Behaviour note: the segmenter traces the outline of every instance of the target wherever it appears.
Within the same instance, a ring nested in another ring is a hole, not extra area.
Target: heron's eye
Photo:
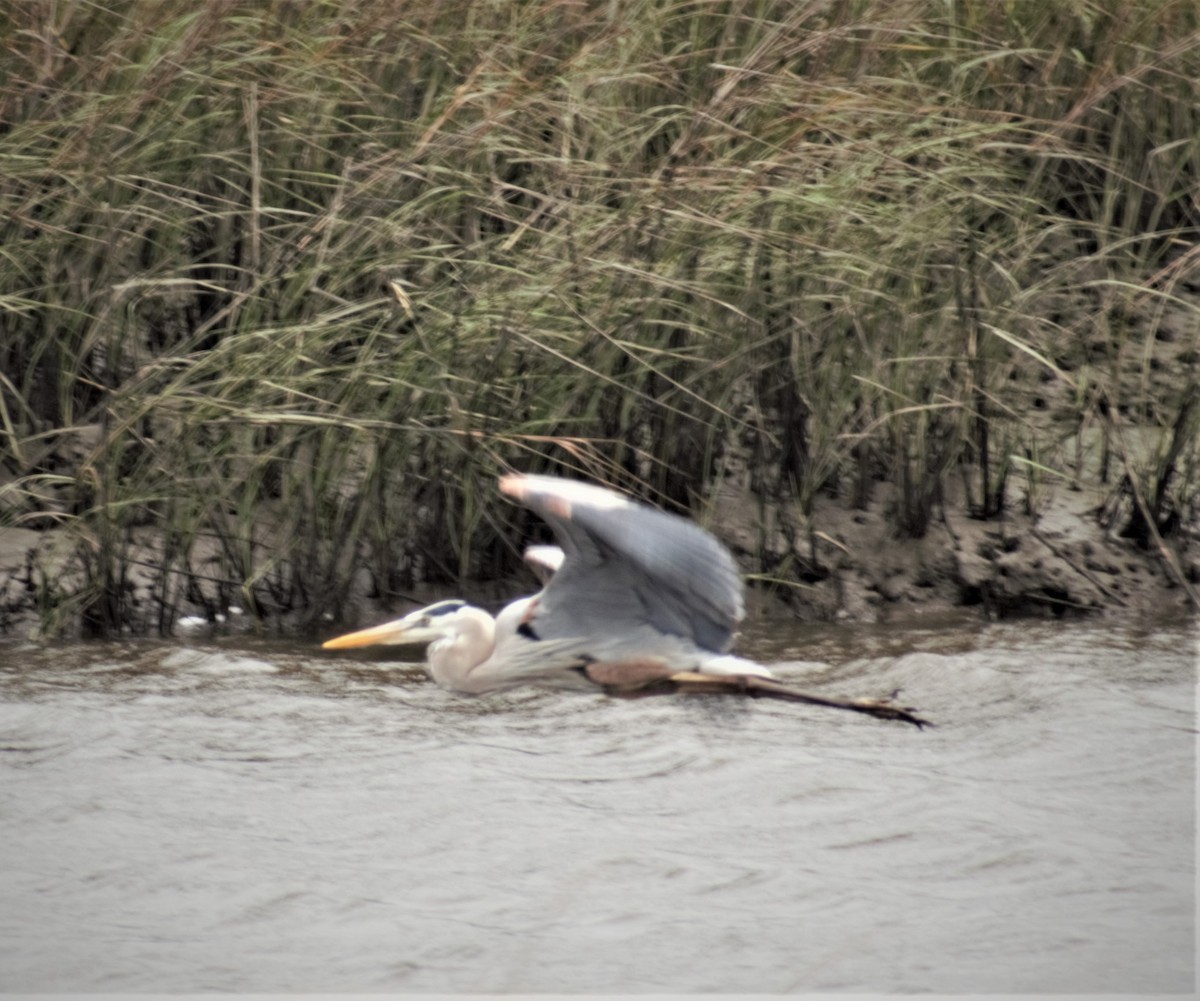
[[[432,624],[432,620],[430,616],[426,615],[421,618],[419,625],[423,627],[428,627]]]

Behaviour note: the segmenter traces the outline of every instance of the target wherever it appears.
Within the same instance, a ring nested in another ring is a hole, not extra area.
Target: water
[[[1195,988],[1195,638],[1189,625],[1138,628],[1025,623],[908,630],[763,626],[745,640],[742,652],[775,662],[793,682],[833,693],[874,696],[898,687],[940,726],[929,730],[792,704],[696,697],[631,700],[537,691],[471,700],[441,692],[409,665],[242,640],[0,648],[0,992],[704,992],[1169,993]]]

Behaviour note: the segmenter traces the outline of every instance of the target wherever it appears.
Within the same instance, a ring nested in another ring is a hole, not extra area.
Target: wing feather
[[[501,491],[534,511],[550,525],[565,555],[564,564],[547,586],[539,604],[538,631],[545,636],[634,634],[652,631],[686,639],[702,649],[720,653],[728,650],[744,613],[742,584],[731,555],[715,537],[694,523],[637,502],[618,493],[593,485],[551,477],[514,475],[501,478]]]

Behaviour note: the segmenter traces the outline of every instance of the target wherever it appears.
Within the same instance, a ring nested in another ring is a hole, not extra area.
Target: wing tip
[[[503,494],[518,500],[524,499],[528,491],[528,476],[518,473],[509,473],[499,477],[498,484],[499,491]]]
[[[518,502],[530,506],[536,503],[558,517],[568,520],[575,505],[605,510],[635,506],[636,502],[627,496],[610,488],[597,484],[545,475],[510,473],[499,477],[498,484],[500,492]]]

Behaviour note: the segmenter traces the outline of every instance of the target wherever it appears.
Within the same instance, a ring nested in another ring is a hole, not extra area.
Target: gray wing
[[[728,650],[744,613],[742,584],[730,553],[716,538],[690,521],[641,504],[615,492],[590,484],[544,476],[511,475],[500,479],[501,491],[539,514],[551,526],[566,558],[538,601],[535,628],[540,638],[599,637],[614,640],[621,636],[636,640],[663,633],[717,654]]]
[[[542,584],[546,585],[553,576],[561,567],[565,557],[563,550],[559,546],[551,545],[532,545],[525,548],[523,555],[525,563],[531,568]]]

